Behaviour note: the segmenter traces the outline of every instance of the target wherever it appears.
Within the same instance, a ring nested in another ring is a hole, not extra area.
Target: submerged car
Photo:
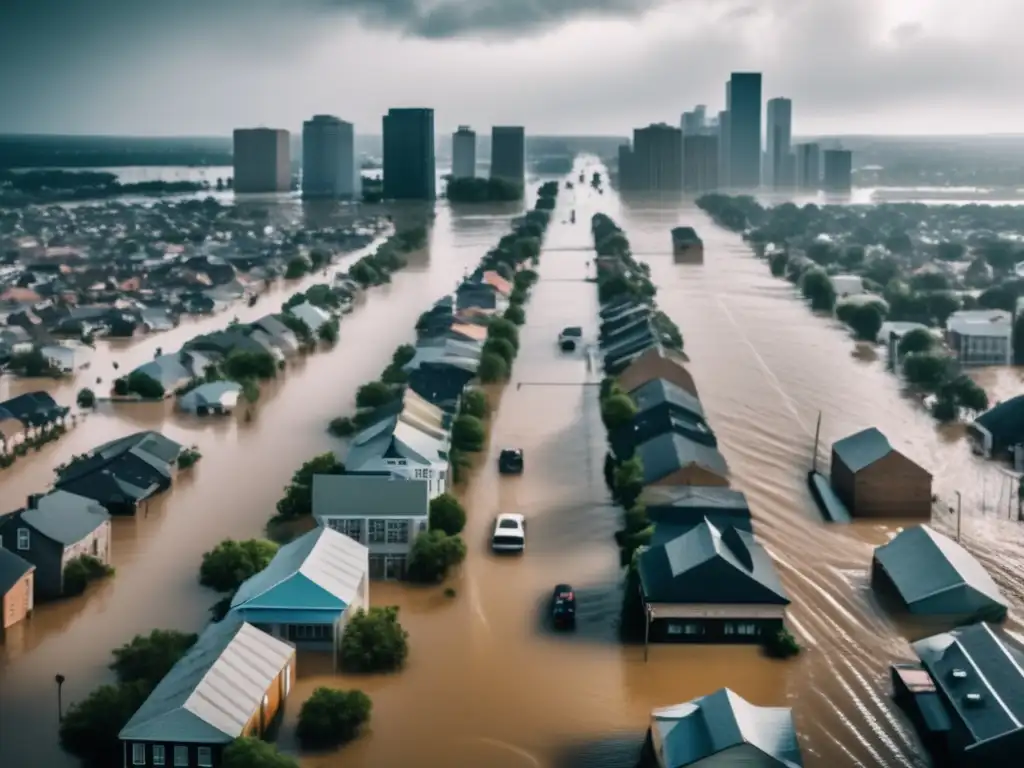
[[[581,327],[567,327],[559,334],[558,341],[560,348],[564,351],[574,351],[582,339],[583,332]]]
[[[503,449],[500,454],[498,460],[499,472],[502,474],[522,474],[524,467],[524,462],[523,451],[520,449]]]
[[[521,553],[525,550],[525,541],[526,523],[525,518],[522,514],[505,513],[498,515],[492,536],[491,547],[494,552]]]
[[[576,598],[572,587],[567,584],[559,584],[554,589],[551,608],[553,626],[560,629],[571,629],[575,627],[576,611]]]

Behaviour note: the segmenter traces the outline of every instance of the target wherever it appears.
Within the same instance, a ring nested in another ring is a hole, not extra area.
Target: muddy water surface
[[[319,685],[360,686],[375,699],[370,733],[337,753],[303,756],[305,768],[420,765],[629,767],[651,708],[676,703],[728,686],[757,704],[793,706],[808,767],[925,765],[911,731],[888,700],[887,664],[911,656],[906,638],[918,630],[898,624],[878,608],[867,585],[871,549],[897,530],[885,525],[824,526],[804,486],[817,414],[823,412],[822,457],[834,438],[876,424],[903,450],[932,470],[943,502],[963,492],[965,541],[991,568],[1016,605],[1024,598],[1019,578],[1024,555],[1017,527],[1000,519],[992,498],[999,473],[974,460],[956,433],[939,433],[870,354],[857,353],[842,328],[807,311],[787,283],[775,280],[734,235],[718,230],[693,207],[640,202],[624,205],[611,190],[563,192],[545,247],[512,381],[495,398],[490,444],[462,495],[469,511],[467,561],[451,583],[457,594],[374,583],[371,602],[398,605],[412,645],[407,669],[396,676],[355,679],[334,675],[328,658],[304,656],[279,742],[294,751],[294,721],[301,699]],[[0,765],[69,765],[55,746],[56,705],[52,674],[67,674],[66,700],[80,697],[104,678],[109,648],[155,626],[199,628],[216,596],[196,586],[199,555],[222,537],[258,534],[292,469],[311,454],[338,445],[323,432],[325,420],[349,407],[355,387],[378,372],[395,345],[409,338],[417,315],[505,232],[508,218],[486,212],[464,217],[441,208],[427,264],[373,294],[342,326],[342,339],[335,351],[311,357],[264,397],[252,422],[191,423],[147,409],[104,409],[55,446],[3,477],[2,494],[9,507],[46,480],[51,465],[104,439],[156,424],[178,440],[200,443],[206,458],[143,518],[118,522],[115,549],[119,574],[81,600],[42,609],[16,640],[5,646],[0,678]],[[584,281],[590,258],[589,217],[600,210],[619,220],[659,286],[659,303],[681,326],[705,407],[732,470],[734,486],[748,493],[759,534],[774,556],[793,601],[790,620],[806,651],[785,664],[767,660],[754,648],[656,646],[645,663],[642,649],[618,645],[614,636],[621,598],[613,535],[620,515],[608,502],[601,475],[604,441],[594,385],[599,379],[585,353],[563,354],[555,343],[562,326],[581,325],[593,340],[597,309],[595,286]],[[522,558],[494,558],[485,546],[495,514],[518,510],[529,518],[528,550]],[[545,626],[546,599],[557,582],[571,582],[579,594],[579,627],[573,635],[555,636]],[[694,225],[706,241],[704,266],[673,264],[668,230],[680,222]],[[521,477],[499,477],[495,458],[502,447],[524,448],[527,469]],[[1015,378],[1003,372],[991,379],[1011,392]],[[575,206],[578,224],[562,223]]]

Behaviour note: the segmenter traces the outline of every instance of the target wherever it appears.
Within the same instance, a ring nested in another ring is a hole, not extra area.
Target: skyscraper
[[[730,186],[740,189],[754,189],[760,186],[761,168],[761,108],[762,77],[760,73],[733,73],[727,87],[727,110],[729,114],[729,176]]]
[[[354,129],[352,124],[330,115],[317,115],[303,124],[302,157],[303,172],[302,181],[302,193],[304,198],[352,198],[358,195],[360,170],[355,158]]]
[[[681,121],[681,128],[684,135],[690,135],[699,134],[705,132],[706,126],[706,105],[699,105],[691,112],[684,112]]]
[[[682,191],[683,178],[682,131],[678,128],[662,123],[634,130],[633,148],[631,161],[633,178],[637,189],[644,191]]]
[[[718,186],[719,141],[717,136],[708,134],[683,135],[683,187],[686,192],[700,194],[716,190]]]
[[[285,192],[289,191],[291,183],[290,148],[289,132],[285,130],[265,128],[235,129],[233,136],[233,180],[234,191],[241,194]]]
[[[820,154],[820,146],[816,143],[802,143],[795,146],[796,163],[796,184],[799,189],[806,191],[818,191],[821,187]]]
[[[766,166],[767,174],[766,183],[774,189],[786,188],[792,185],[792,101],[786,98],[773,98],[767,102],[767,116]]]
[[[491,160],[490,177],[504,180],[521,186],[525,185],[525,129],[520,126],[493,126],[491,140]]]
[[[391,108],[383,118],[383,195],[386,200],[434,200],[436,196],[436,180],[434,126],[434,111],[429,108]]]
[[[452,136],[452,175],[456,178],[475,178],[476,160],[476,133],[467,126],[459,126],[458,130]]]
[[[730,146],[729,142],[730,134],[730,118],[728,110],[723,110],[718,113],[718,152],[719,156],[718,171],[718,183],[720,187],[728,188],[730,183]]]
[[[634,169],[632,145],[628,142],[619,146],[618,151],[618,187],[621,192],[636,191],[635,174]]]
[[[849,193],[852,189],[852,151],[839,149],[824,150],[823,157],[824,174],[823,179],[823,187],[826,192],[840,194]]]

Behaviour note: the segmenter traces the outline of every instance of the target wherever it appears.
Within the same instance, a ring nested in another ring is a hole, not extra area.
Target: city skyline
[[[393,105],[433,107],[439,133],[452,133],[459,125],[526,125],[532,135],[626,135],[632,126],[676,121],[685,104],[707,104],[709,116],[721,109],[721,80],[733,71],[763,71],[765,97],[784,94],[800,107],[792,129],[795,135],[997,134],[1024,131],[1024,106],[1005,98],[1024,56],[1013,39],[1024,9],[1004,0],[987,1],[984,15],[945,0],[913,0],[896,7],[877,0],[824,3],[767,1],[754,6],[728,0],[577,0],[555,4],[452,0],[429,4],[406,0],[381,3],[304,0],[284,6],[271,0],[253,0],[244,8],[184,0],[173,6],[106,0],[71,6],[50,0],[5,9],[0,17],[0,47],[9,66],[0,67],[0,101],[12,107],[0,114],[0,133],[227,136],[236,125],[282,127],[296,133],[309,114],[338,114],[363,134],[377,134],[380,117]]]

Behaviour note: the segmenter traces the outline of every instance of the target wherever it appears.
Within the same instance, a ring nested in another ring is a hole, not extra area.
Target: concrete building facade
[[[383,197],[389,200],[436,200],[436,169],[434,123],[434,111],[430,108],[391,108],[382,120],[384,157],[383,162]]]
[[[809,191],[818,191],[821,187],[821,173],[820,164],[821,156],[820,145],[816,143],[802,143],[795,146],[796,173],[796,186],[802,190]]]
[[[233,136],[233,183],[235,192],[241,194],[287,192],[291,185],[290,138],[288,130],[264,128],[236,129]]]
[[[525,129],[521,126],[493,126],[491,137],[491,158],[490,177],[507,181],[521,186],[525,184]]]
[[[637,189],[643,191],[681,191],[683,187],[683,149],[681,129],[661,123],[634,130],[633,148],[631,161],[633,176]]]
[[[719,140],[717,136],[707,134],[683,135],[683,188],[687,193],[701,194],[716,190],[719,183]]]
[[[350,199],[358,196],[360,187],[360,170],[355,156],[354,125],[330,115],[317,115],[304,123],[302,147],[303,162],[302,193],[304,198],[321,198]]]
[[[452,134],[452,177],[457,178],[475,178],[477,140],[476,133],[468,126],[459,126],[458,130]]]
[[[762,134],[761,130],[762,96],[762,73],[747,72],[743,73],[733,73],[727,87],[727,110],[729,114],[729,179],[731,187],[739,189],[757,189],[761,183]]]
[[[773,98],[767,102],[766,184],[775,189],[782,189],[792,186],[795,161],[792,155],[792,101],[786,98]]]
[[[826,192],[840,194],[849,193],[852,189],[852,151],[839,149],[830,149],[823,152],[823,187]]]

